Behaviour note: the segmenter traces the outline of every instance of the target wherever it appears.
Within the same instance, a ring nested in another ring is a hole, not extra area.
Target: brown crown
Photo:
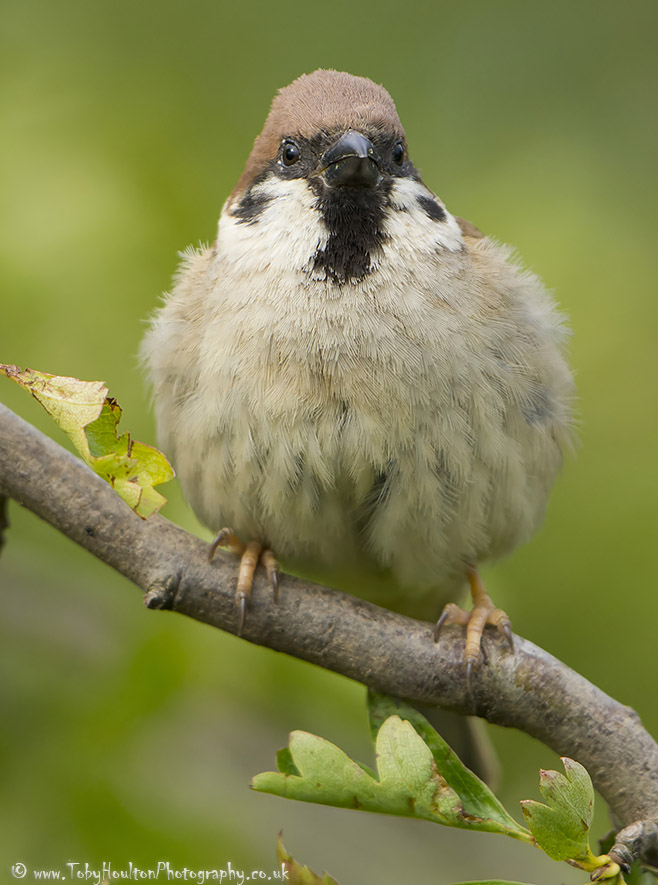
[[[349,128],[371,131],[380,131],[404,138],[404,131],[393,100],[385,88],[368,79],[333,70],[319,69],[310,74],[301,76],[278,92],[274,99],[263,129],[257,138],[244,170],[233,192],[232,199],[245,190],[253,180],[277,154],[283,138],[297,136],[311,138],[321,132],[344,131]]]

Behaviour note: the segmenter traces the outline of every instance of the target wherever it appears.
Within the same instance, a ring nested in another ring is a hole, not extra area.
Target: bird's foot
[[[245,622],[248,603],[252,590],[255,571],[259,563],[264,566],[273,592],[273,600],[278,603],[279,585],[279,570],[278,563],[272,551],[256,541],[251,541],[246,544],[241,541],[230,528],[222,528],[209,547],[209,559],[212,559],[218,547],[225,547],[231,552],[240,557],[240,562],[236,592],[236,597],[240,610],[240,615],[238,627],[238,636],[242,635]]]
[[[512,651],[514,650],[513,638],[510,619],[504,611],[495,607],[485,588],[477,571],[470,570],[468,576],[474,608],[468,613],[453,603],[447,603],[435,627],[434,638],[438,641],[441,630],[446,624],[458,624],[466,627],[466,638],[464,656],[468,682],[479,659],[484,628],[488,625],[494,626],[506,639]]]

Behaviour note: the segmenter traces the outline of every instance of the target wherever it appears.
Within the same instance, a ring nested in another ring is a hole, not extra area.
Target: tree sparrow
[[[477,660],[484,626],[492,623],[511,640],[509,619],[491,603],[477,572],[478,563],[500,557],[531,537],[540,524],[570,431],[572,379],[562,353],[566,332],[540,279],[519,267],[508,247],[499,245],[456,216],[425,186],[409,155],[404,131],[389,92],[367,79],[320,69],[279,91],[241,177],[222,210],[215,244],[186,253],[170,294],[156,313],[142,348],[154,389],[160,444],[173,460],[185,495],[202,521],[219,534],[213,546],[224,545],[242,556],[237,593],[243,623],[255,567],[261,560],[277,588],[278,564],[414,616],[438,620],[466,625],[465,662],[470,673]],[[469,615],[450,602],[469,583],[475,607]]]

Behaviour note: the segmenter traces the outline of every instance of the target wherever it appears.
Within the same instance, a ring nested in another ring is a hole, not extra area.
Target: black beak
[[[355,186],[374,187],[379,181],[381,177],[378,164],[379,158],[371,141],[359,132],[350,129],[327,150],[322,159],[322,170],[326,184],[331,187]]]

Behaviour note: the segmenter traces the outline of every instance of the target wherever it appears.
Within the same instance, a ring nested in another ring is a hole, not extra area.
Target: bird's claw
[[[273,601],[278,604],[279,598],[279,573],[278,569],[275,569],[270,576],[270,580],[272,588],[273,594]]]
[[[273,593],[273,599],[276,604],[279,598],[279,568],[278,563],[272,551],[266,548],[261,552],[261,562],[265,567],[266,571]]]
[[[433,636],[435,642],[438,642],[441,630],[447,620],[448,616],[448,610],[444,609],[436,624],[434,628]]]
[[[470,693],[472,682],[472,675],[474,670],[475,664],[475,660],[468,660],[466,664],[466,677],[467,689]]]
[[[495,608],[477,572],[473,569],[468,575],[474,606],[471,612],[467,612],[453,603],[448,603],[444,608],[434,628],[434,640],[438,641],[441,630],[447,624],[457,624],[466,627],[466,639],[464,655],[467,683],[470,690],[472,676],[478,664],[480,655],[487,661],[486,654],[481,641],[486,625],[494,626],[505,639],[511,651],[514,652],[514,643],[510,620],[503,610]]]
[[[255,571],[259,562],[265,567],[272,590],[274,603],[278,602],[279,596],[279,569],[277,560],[272,551],[256,541],[250,541],[245,545],[230,528],[222,528],[209,547],[209,559],[212,560],[218,547],[225,547],[240,558],[240,563],[237,582],[236,598],[239,608],[238,636],[242,635],[246,619],[247,608],[253,585]]]
[[[210,545],[208,549],[208,559],[211,563],[218,548],[223,545],[224,539],[225,541],[224,534],[225,530],[223,528],[217,535],[213,541]]]
[[[511,628],[511,623],[508,619],[507,621],[503,623],[498,626],[499,631],[504,635],[507,641],[511,651],[514,652],[514,643],[513,634]]]
[[[240,556],[244,554],[246,547],[244,543],[237,537],[231,528],[224,527],[220,530],[212,542],[209,548],[209,561],[212,561],[216,552],[219,547],[226,547],[234,554]]]
[[[464,626],[468,625],[471,615],[453,603],[448,603],[444,608],[434,628],[434,641],[438,642],[439,636],[442,629],[446,624],[458,624]]]
[[[247,601],[248,597],[246,593],[239,593],[237,597],[239,605],[239,620],[237,634],[240,638],[242,635],[246,619],[247,605]]]

